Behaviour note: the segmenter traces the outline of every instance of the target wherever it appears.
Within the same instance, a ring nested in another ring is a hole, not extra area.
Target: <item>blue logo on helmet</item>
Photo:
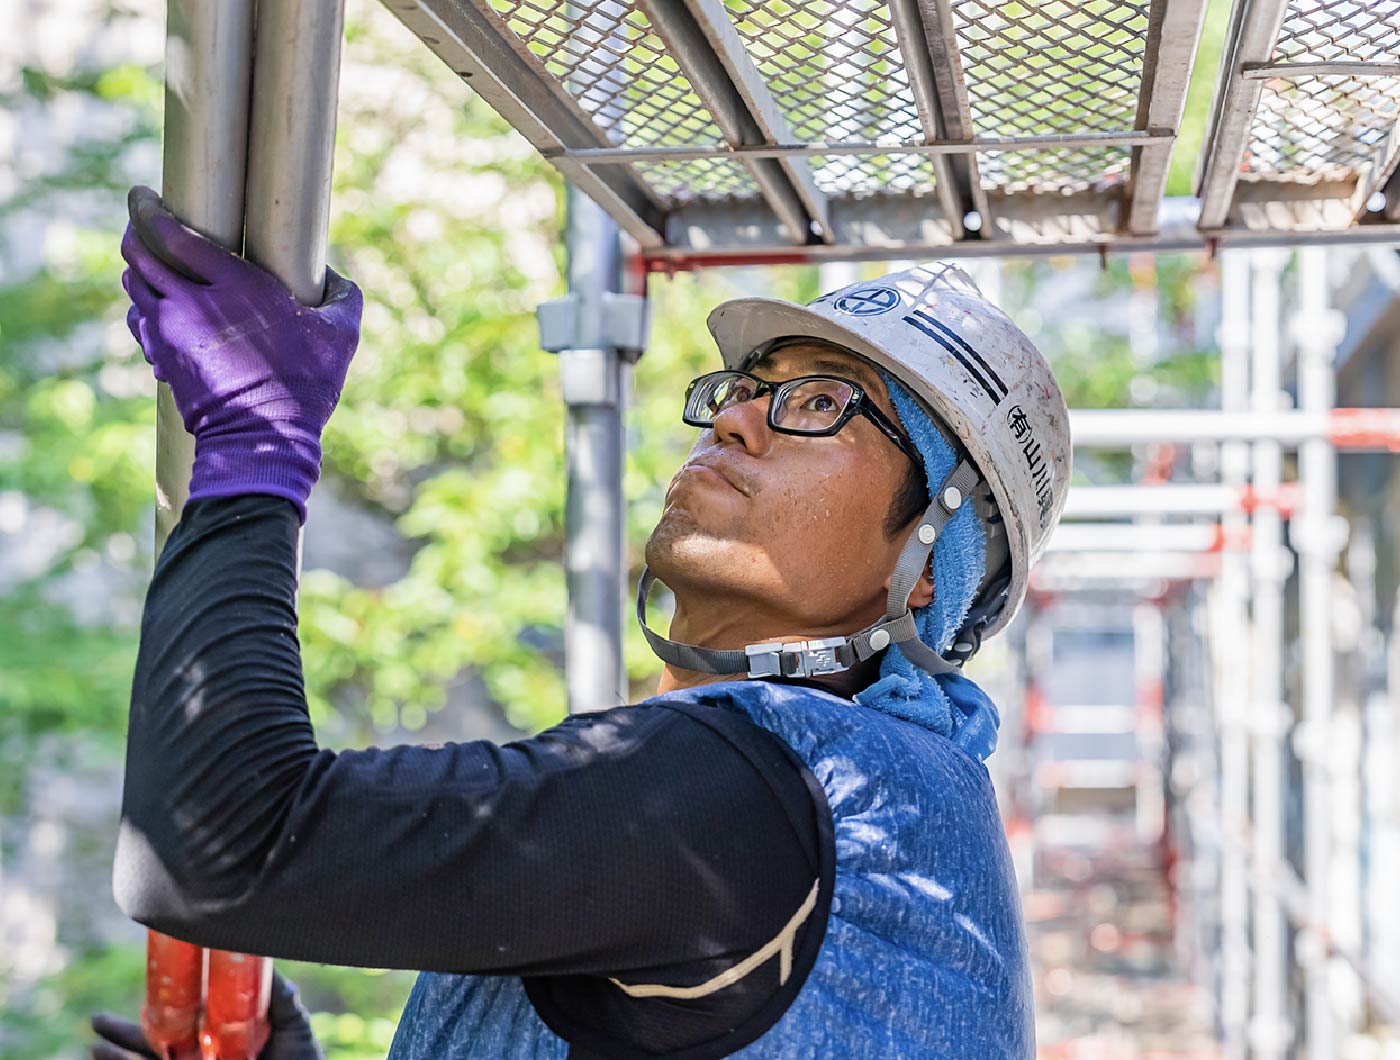
[[[900,296],[897,290],[887,287],[866,286],[854,289],[841,295],[834,300],[834,308],[849,315],[864,317],[883,314],[897,307],[900,303]]]

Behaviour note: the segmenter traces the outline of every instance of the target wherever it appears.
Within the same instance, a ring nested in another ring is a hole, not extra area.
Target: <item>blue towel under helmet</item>
[[[889,648],[882,661],[879,679],[854,697],[857,702],[920,725],[948,738],[983,761],[995,750],[999,715],[989,697],[971,680],[959,674],[931,675],[911,663],[896,647]],[[950,519],[935,544],[932,557],[936,591],[930,604],[913,612],[921,641],[941,653],[947,651],[969,610],[984,573],[984,529],[971,503],[965,503]],[[956,453],[919,402],[886,372],[880,371],[903,428],[921,455],[926,469],[930,498],[956,464]]]

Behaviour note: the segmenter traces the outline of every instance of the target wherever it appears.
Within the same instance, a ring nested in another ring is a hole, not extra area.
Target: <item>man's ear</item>
[[[925,606],[931,602],[934,594],[934,580],[931,572],[932,562],[931,558],[923,574],[916,583],[909,597],[908,605],[911,610]],[[893,571],[884,581],[884,589],[889,589]]]
[[[909,608],[916,609],[928,605],[932,600],[934,593],[934,581],[931,569],[932,565],[930,558],[930,562],[926,567],[924,573],[916,583],[909,598]]]

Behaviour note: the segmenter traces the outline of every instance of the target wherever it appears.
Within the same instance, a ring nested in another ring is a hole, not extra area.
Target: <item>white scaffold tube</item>
[[[1284,834],[1284,744],[1291,716],[1283,695],[1283,615],[1288,556],[1283,545],[1281,519],[1275,509],[1259,508],[1253,513],[1251,563],[1253,598],[1252,674],[1253,688],[1250,722],[1253,738],[1253,848],[1256,866],[1282,861]],[[1254,1009],[1249,1035],[1254,1060],[1285,1060],[1295,1032],[1287,1007],[1287,937],[1284,911],[1276,895],[1256,889],[1254,893],[1253,944]],[[1256,416],[1274,416],[1281,400],[1280,283],[1287,252],[1269,250],[1252,252],[1252,406]],[[1275,434],[1264,434],[1252,444],[1252,484],[1263,493],[1277,489],[1281,481],[1282,443]]]
[[[1341,449],[1400,452],[1400,409],[1336,409],[1328,411],[1267,409],[1256,407],[1251,411],[1229,412],[1222,410],[1071,410],[1072,443],[1079,448],[1118,448],[1151,443],[1268,442],[1292,449],[1311,439],[1325,439]]]

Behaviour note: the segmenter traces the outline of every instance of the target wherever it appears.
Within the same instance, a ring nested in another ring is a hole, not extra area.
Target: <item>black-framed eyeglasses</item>
[[[912,441],[871,402],[863,388],[851,380],[827,375],[814,375],[773,382],[761,379],[744,371],[722,370],[704,374],[690,382],[686,392],[683,421],[691,426],[710,427],[719,413],[741,403],[772,395],[767,414],[767,425],[776,432],[804,436],[830,436],[839,432],[857,414],[864,415],[893,443],[922,468],[922,459]]]

